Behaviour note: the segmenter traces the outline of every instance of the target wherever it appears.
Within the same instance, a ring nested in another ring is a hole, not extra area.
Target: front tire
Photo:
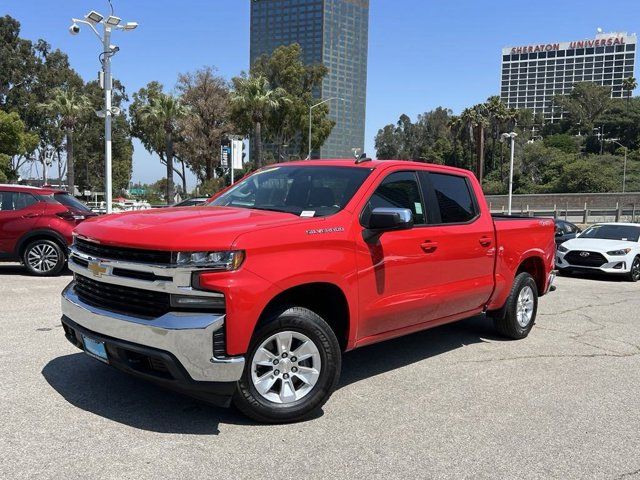
[[[494,317],[494,323],[495,327],[501,335],[513,339],[521,339],[527,337],[534,324],[537,312],[538,300],[538,290],[535,281],[531,275],[524,271],[516,276],[509,296],[505,305]]]
[[[640,256],[636,256],[633,261],[630,271],[628,275],[628,280],[632,282],[636,282],[640,280]]]
[[[283,310],[257,331],[249,349],[245,370],[239,382],[234,401],[235,406],[246,415],[255,420],[267,423],[279,423],[300,421],[308,417],[326,402],[337,386],[341,368],[341,350],[335,334],[329,325],[319,316],[310,310],[300,307],[290,307]]]
[[[40,239],[33,241],[26,246],[22,256],[23,264],[31,275],[40,276],[55,276],[60,274],[65,267],[66,259],[63,250],[57,242],[45,239]]]

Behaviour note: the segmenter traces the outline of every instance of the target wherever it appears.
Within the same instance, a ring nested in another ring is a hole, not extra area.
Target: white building
[[[511,108],[527,108],[544,115],[545,120],[553,121],[562,118],[562,112],[557,108],[552,108],[552,97],[557,94],[568,94],[575,83],[587,81],[612,88],[612,97],[619,98],[627,95],[622,85],[624,79],[634,75],[637,38],[635,34],[628,35],[625,31],[624,32],[598,33],[593,39],[508,47],[502,48],[501,99]]]

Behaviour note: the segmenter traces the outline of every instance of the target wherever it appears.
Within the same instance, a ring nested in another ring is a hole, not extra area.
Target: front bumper
[[[105,343],[111,364],[118,368],[175,389],[201,397],[198,393],[210,383],[227,383],[233,386],[241,377],[245,362],[244,357],[232,357],[218,358],[213,355],[213,334],[223,328],[225,316],[220,314],[172,312],[152,320],[143,319],[106,310],[86,304],[75,293],[72,282],[62,291],[62,320],[67,338],[79,348],[83,348],[81,337],[82,333]],[[123,358],[135,358],[136,354],[151,358],[142,362],[146,365],[153,365],[154,358],[159,358],[165,364],[169,377],[165,373],[133,368],[131,363],[123,362]],[[223,387],[223,393],[229,393]],[[135,353],[130,356],[127,351]]]
[[[559,270],[573,270],[577,271],[598,273],[615,274],[624,274],[629,273],[633,261],[632,257],[630,261],[627,256],[611,257],[603,254],[607,262],[599,266],[593,266],[572,264],[566,261],[563,255],[558,254],[556,257],[556,268]]]

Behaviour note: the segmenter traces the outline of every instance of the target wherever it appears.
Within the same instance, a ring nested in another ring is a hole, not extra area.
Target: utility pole
[[[105,121],[105,192],[106,214],[112,213],[112,116],[120,113],[119,108],[112,108],[112,92],[111,57],[119,51],[119,47],[110,44],[113,29],[128,31],[133,30],[139,25],[135,22],[128,22],[121,26],[121,19],[113,15],[113,7],[111,7],[111,14],[106,18],[101,14],[93,10],[86,15],[84,19],[72,18],[72,24],[69,28],[69,32],[74,36],[80,33],[79,23],[88,25],[102,44],[102,52],[99,57],[102,64],[102,71],[100,77],[101,85],[104,90],[104,110],[95,113],[100,117],[104,117]],[[102,36],[96,28],[97,24],[102,26]]]

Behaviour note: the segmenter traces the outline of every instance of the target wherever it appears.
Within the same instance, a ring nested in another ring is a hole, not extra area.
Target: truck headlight
[[[173,257],[173,263],[178,266],[204,268],[212,270],[217,270],[228,271],[237,270],[244,261],[245,255],[244,251],[240,250],[236,251],[194,252],[174,252]]]
[[[562,245],[559,245],[557,248],[557,249],[559,252],[563,252],[563,253],[568,251],[568,249]]]
[[[624,249],[616,250],[607,252],[607,255],[614,256],[620,256],[628,254],[631,250],[631,248],[626,248]]]

